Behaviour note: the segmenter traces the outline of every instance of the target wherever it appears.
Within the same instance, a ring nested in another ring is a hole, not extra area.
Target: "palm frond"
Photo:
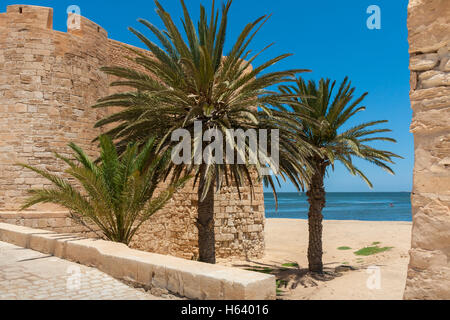
[[[376,149],[366,144],[377,141],[396,142],[393,138],[377,135],[392,132],[385,128],[376,128],[376,126],[387,123],[387,120],[372,121],[356,125],[346,130],[341,130],[356,114],[367,109],[359,105],[367,97],[367,92],[358,98],[354,99],[353,95],[355,91],[347,77],[340,85],[337,92],[333,97],[333,92],[336,82],[331,83],[330,79],[321,79],[317,84],[311,80],[307,82],[299,77],[294,85],[279,87],[280,92],[286,94],[296,94],[288,104],[290,108],[277,108],[282,112],[289,114],[289,119],[281,120],[282,125],[288,128],[296,136],[299,143],[307,142],[316,147],[320,154],[311,156],[309,160],[316,169],[323,164],[334,167],[335,161],[339,161],[348,169],[351,174],[360,176],[371,188],[373,183],[352,163],[352,157],[356,157],[367,161],[393,174],[393,169],[386,164],[393,163],[393,159],[402,157],[388,151]]]
[[[208,18],[204,7],[200,5],[200,19],[195,24],[184,0],[180,0],[183,15],[182,28],[178,29],[172,18],[159,1],[155,1],[157,13],[164,25],[164,30],[143,19],[139,20],[162,45],[157,44],[140,31],[129,29],[133,34],[145,44],[151,53],[147,55],[135,50],[135,68],[107,67],[102,71],[120,78],[113,85],[129,86],[132,90],[126,93],[111,95],[98,101],[95,108],[118,107],[122,110],[97,122],[96,127],[115,126],[106,133],[116,141],[117,148],[121,153],[129,142],[147,141],[150,136],[155,136],[160,151],[175,148],[175,143],[169,140],[172,132],[177,129],[187,129],[193,138],[194,123],[200,121],[205,129],[219,129],[223,132],[227,129],[274,129],[286,131],[278,119],[272,119],[270,110],[275,106],[282,107],[292,95],[282,94],[271,89],[275,85],[293,82],[298,73],[310,71],[305,69],[266,72],[272,67],[289,57],[288,53],[269,59],[252,68],[255,59],[272,44],[255,54],[251,54],[250,45],[255,37],[270,17],[265,15],[246,25],[235,41],[227,55],[223,52],[227,38],[228,16],[232,1],[226,1],[220,10],[216,10],[214,3]],[[195,183],[215,186],[218,191],[224,181],[234,182],[238,189],[245,184],[253,187],[253,182],[248,172],[268,165],[269,154],[255,165],[233,165],[225,170],[222,164],[209,165],[199,176],[202,166],[187,164],[179,166],[169,165],[170,172],[177,175],[191,174],[196,178]],[[299,149],[294,138],[284,141],[280,154],[280,173],[295,179],[297,185],[303,185],[309,176],[303,168],[308,166],[304,152],[310,153],[310,149],[304,141]],[[243,150],[233,150],[248,159],[251,155],[251,148],[246,144]],[[139,71],[144,67],[146,72]]]
[[[59,155],[55,155],[70,166],[65,172],[78,183],[76,187],[69,180],[41,169],[24,164],[19,165],[33,171],[51,182],[53,188],[29,190],[30,196],[23,205],[23,210],[40,203],[54,203],[70,210],[72,218],[86,226],[93,224],[97,226],[107,239],[128,244],[141,225],[166,204],[177,190],[182,187],[190,177],[172,181],[160,195],[153,200],[153,196],[159,182],[163,180],[168,162],[168,156],[155,154],[155,139],[148,140],[139,151],[139,145],[135,143],[127,145],[124,152],[119,156],[111,139],[106,136],[100,136],[100,162],[96,163],[89,158],[82,149],[74,144],[69,145],[78,163]]]

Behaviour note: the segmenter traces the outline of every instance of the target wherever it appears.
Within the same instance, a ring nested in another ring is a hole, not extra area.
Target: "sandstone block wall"
[[[410,49],[411,91],[410,96],[414,114],[411,129],[415,137],[415,154],[414,183],[412,199],[413,217],[412,249],[405,295],[405,299],[450,299],[450,0],[410,0],[408,11],[408,24]]]
[[[28,170],[24,170],[13,165],[18,162],[28,163],[55,172],[60,172],[64,167],[63,162],[54,160],[53,151],[66,156],[71,155],[66,145],[73,140],[92,156],[96,156],[97,148],[91,141],[101,132],[93,128],[94,124],[105,115],[104,111],[89,108],[99,98],[119,90],[108,86],[112,79],[98,70],[101,66],[112,65],[130,66],[130,62],[122,56],[131,54],[122,43],[109,39],[106,31],[98,25],[80,16],[80,30],[69,29],[67,33],[53,30],[53,12],[51,8],[23,5],[8,6],[7,13],[0,13],[0,222],[14,222],[20,225],[37,227],[58,232],[88,232],[66,219],[67,213],[61,212],[61,208],[46,205],[34,207],[32,211],[21,213],[16,212],[26,196],[26,190],[48,186],[47,182]],[[216,196],[216,224],[218,257],[222,258],[262,256],[264,248],[264,203],[262,186],[257,186],[255,198],[250,202],[249,188],[243,188],[244,198],[240,200],[235,189],[225,189]],[[189,187],[178,193],[170,203],[144,226],[131,245],[135,248],[192,259],[197,255],[197,232],[194,222],[196,218],[196,191]]]
[[[93,238],[97,238],[98,236],[95,232],[91,232],[88,228],[75,224],[66,211],[55,211],[51,212],[47,211],[42,212],[38,211],[28,212],[0,212],[0,223],[3,223],[32,228],[37,229],[41,229],[53,231],[59,233],[67,233],[76,234],[84,237]],[[98,230],[98,228],[94,228],[94,230]]]

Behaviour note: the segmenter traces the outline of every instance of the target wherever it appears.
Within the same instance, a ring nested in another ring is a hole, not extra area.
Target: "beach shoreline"
[[[332,272],[338,270],[340,275],[329,281],[317,281],[309,278],[304,274],[307,269],[308,224],[307,220],[299,219],[288,219],[266,218],[265,235],[266,250],[263,258],[244,261],[222,262],[233,266],[250,269],[266,268],[287,284],[281,288],[279,299],[283,299],[306,300],[304,299],[319,300],[327,299],[334,300],[399,300],[403,298],[411,245],[411,235],[412,223],[401,221],[368,221],[346,220],[327,220],[323,222],[323,260],[325,270]],[[358,255],[354,252],[367,247],[390,248],[383,252],[365,256]],[[282,266],[288,263],[299,265],[287,268]]]
[[[354,220],[367,221],[412,221],[411,193],[405,192],[328,192],[326,195],[326,204],[322,212],[325,219],[330,220],[343,220],[350,221]],[[305,194],[293,193],[278,193],[278,209],[275,200],[272,194],[265,193],[265,214],[267,218],[299,219],[307,219],[309,208],[308,198]]]

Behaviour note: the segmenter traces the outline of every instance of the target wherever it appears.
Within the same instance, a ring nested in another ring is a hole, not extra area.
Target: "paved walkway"
[[[159,298],[135,288],[130,287],[98,270],[47,255],[31,250],[0,242],[0,300],[126,300],[155,300]]]

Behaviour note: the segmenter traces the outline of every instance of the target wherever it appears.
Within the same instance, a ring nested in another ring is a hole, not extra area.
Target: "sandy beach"
[[[323,260],[325,269],[332,274],[325,279],[318,280],[312,278],[306,273],[307,263],[308,225],[306,220],[276,219],[267,219],[265,232],[266,240],[266,252],[264,258],[258,260],[244,261],[235,261],[230,265],[247,268],[265,269],[281,279],[281,290],[279,294],[279,299],[320,300],[324,299],[351,300],[355,299],[368,300],[374,299],[393,300],[402,299],[405,286],[406,276],[409,259],[408,253],[411,243],[411,232],[412,224],[408,222],[374,222],[352,221],[324,221],[323,240],[324,256]],[[363,248],[373,246],[381,248],[390,247],[387,251],[366,256],[355,255],[355,252]],[[282,267],[287,263],[297,263],[299,266]]]

